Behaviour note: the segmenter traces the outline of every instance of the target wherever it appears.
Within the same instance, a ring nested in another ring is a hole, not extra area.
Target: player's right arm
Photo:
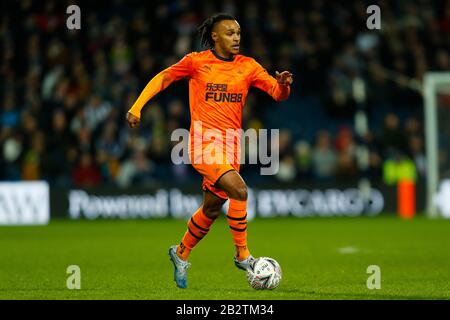
[[[157,94],[165,89],[173,82],[185,77],[190,77],[192,74],[192,54],[188,54],[177,63],[165,69],[152,78],[143,90],[133,105],[128,111],[126,120],[131,128],[136,127],[140,121],[141,111],[147,102]]]

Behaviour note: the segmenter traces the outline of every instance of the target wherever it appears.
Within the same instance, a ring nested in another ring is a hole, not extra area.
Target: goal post
[[[439,216],[438,210],[434,200],[434,198],[438,190],[439,184],[441,179],[439,169],[439,155],[440,151],[439,146],[439,130],[438,107],[438,99],[437,99],[439,92],[444,92],[450,94],[450,72],[430,72],[425,75],[423,86],[424,111],[425,121],[425,140],[427,165],[426,186],[427,190],[426,199],[426,212],[428,217],[435,218]]]

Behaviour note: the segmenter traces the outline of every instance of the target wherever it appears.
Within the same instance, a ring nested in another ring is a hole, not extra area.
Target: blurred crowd
[[[243,113],[244,128],[266,128],[276,112],[286,126],[280,128],[280,170],[276,176],[259,176],[256,166],[242,166],[242,174],[251,182],[291,182],[313,180],[355,179],[362,175],[390,183],[396,163],[406,164],[417,178],[425,176],[422,97],[412,84],[421,82],[427,71],[450,71],[450,1],[375,1],[381,8],[381,30],[368,30],[366,9],[373,1],[336,1],[226,0],[219,2],[178,0],[149,2],[117,0],[105,1],[76,1],[81,9],[81,30],[68,30],[66,9],[73,1],[40,0],[3,1],[0,16],[1,51],[0,62],[0,180],[47,180],[57,186],[94,186],[103,185],[134,186],[168,182],[189,183],[201,177],[188,165],[174,165],[170,160],[172,145],[170,134],[176,128],[190,128],[187,81],[177,82],[156,97],[143,111],[141,128],[129,130],[124,120],[126,112],[152,77],[190,52],[203,50],[195,29],[205,18],[218,11],[235,15],[242,28],[242,53],[256,58],[272,75],[277,70],[289,70],[294,73],[293,93],[289,100],[274,107],[269,97],[253,88]],[[355,130],[354,120],[357,110],[365,111],[369,120],[368,130],[361,134]],[[300,110],[297,118],[289,117],[281,108]],[[364,83],[363,98],[355,90],[356,83]],[[361,145],[369,149],[364,161],[360,155]]]

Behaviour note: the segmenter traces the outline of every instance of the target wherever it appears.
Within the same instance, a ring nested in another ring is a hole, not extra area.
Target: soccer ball
[[[266,257],[259,257],[252,261],[247,269],[247,279],[250,286],[255,289],[260,290],[268,289],[271,290],[277,288],[282,277],[282,273],[281,268],[278,262],[272,258]]]

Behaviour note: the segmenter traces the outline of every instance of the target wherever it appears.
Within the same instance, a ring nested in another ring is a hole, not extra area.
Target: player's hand
[[[134,128],[140,125],[140,119],[132,114],[128,112],[126,116],[126,120],[130,128]]]
[[[287,71],[284,71],[280,73],[277,70],[276,73],[276,79],[279,84],[286,85],[291,85],[293,82],[293,74]]]

